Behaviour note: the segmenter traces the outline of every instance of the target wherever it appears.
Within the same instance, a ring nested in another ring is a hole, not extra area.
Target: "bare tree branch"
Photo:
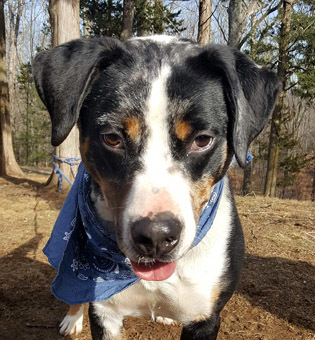
[[[250,36],[256,27],[268,16],[272,13],[279,9],[281,6],[281,1],[279,1],[277,5],[275,7],[271,8],[264,13],[253,25],[249,32],[243,38],[238,45],[238,48],[241,49],[241,48]]]
[[[228,40],[228,39],[225,34],[224,30],[221,25],[218,19],[214,14],[213,12],[213,17],[216,21],[222,34],[225,41],[226,43]]]

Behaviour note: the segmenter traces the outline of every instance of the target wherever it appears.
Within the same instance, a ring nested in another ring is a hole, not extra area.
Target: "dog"
[[[183,324],[181,340],[203,340],[216,339],[220,324],[220,312],[232,295],[239,280],[244,253],[243,233],[232,194],[227,171],[234,157],[241,167],[245,166],[248,147],[252,141],[263,129],[274,106],[280,86],[275,74],[255,64],[249,57],[237,50],[221,45],[200,46],[189,40],[166,36],[154,36],[142,38],[132,38],[124,43],[109,37],[75,40],[38,54],[33,63],[33,70],[37,91],[50,113],[52,124],[52,145],[57,146],[63,142],[75,124],[79,127],[82,162],[89,177],[90,197],[98,219],[111,221],[118,246],[136,280],[104,301],[82,301],[74,303],[61,325],[61,332],[69,334],[82,329],[83,302],[88,302],[92,339],[120,340],[123,318],[127,316],[146,317],[165,323],[179,322]],[[215,213],[205,232],[199,230],[203,214],[215,200]]]

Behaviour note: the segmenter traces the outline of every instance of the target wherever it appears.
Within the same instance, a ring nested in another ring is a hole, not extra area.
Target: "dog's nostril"
[[[148,252],[154,245],[151,239],[147,237],[144,237],[140,235],[140,236],[133,237],[135,238],[133,239],[138,241],[137,242],[136,244],[139,249],[144,253]]]
[[[176,242],[178,242],[178,240],[174,238],[166,238],[165,241],[165,243],[171,245],[175,243]]]
[[[157,216],[152,220],[148,218],[143,218],[136,221],[131,225],[131,232],[133,241],[136,248],[139,252],[143,255],[154,257],[160,257],[171,251],[178,244],[181,232],[182,226],[179,220],[175,217],[169,218],[169,214],[167,219],[160,217],[162,216]]]

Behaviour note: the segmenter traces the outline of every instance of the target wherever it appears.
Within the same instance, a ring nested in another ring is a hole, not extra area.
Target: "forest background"
[[[124,40],[132,36],[143,36],[151,34],[171,34],[195,40],[202,44],[213,43],[227,44],[246,53],[259,64],[267,67],[277,73],[283,88],[267,127],[250,148],[254,158],[244,172],[235,165],[232,170],[235,190],[245,195],[252,194],[311,200],[315,199],[315,84],[315,6],[313,1],[273,0],[264,1],[256,0],[189,0],[185,1],[173,0],[108,0],[104,1],[84,0],[8,0],[0,2],[0,69],[1,149],[0,174],[15,176],[22,175],[20,167],[48,168],[52,166],[52,153],[64,158],[78,156],[77,150],[73,150],[68,146],[62,151],[54,150],[50,143],[50,118],[36,92],[31,70],[31,62],[38,51],[50,48],[75,37],[109,36]],[[70,25],[67,31],[73,30],[73,35],[61,38],[57,33],[63,30],[59,23]],[[64,171],[70,179],[72,175],[67,165]],[[50,181],[54,186],[57,180],[52,173]],[[64,164],[56,162],[62,168]],[[68,15],[72,11],[74,17]]]

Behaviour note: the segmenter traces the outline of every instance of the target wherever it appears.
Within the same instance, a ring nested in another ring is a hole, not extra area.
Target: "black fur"
[[[37,55],[33,62],[33,70],[36,87],[41,98],[50,113],[52,122],[52,145],[57,146],[63,142],[78,119],[82,103],[86,95],[89,91],[90,85],[97,76],[98,67],[103,67],[109,63],[111,59],[116,59],[118,55],[121,55],[118,41],[110,38],[100,38],[102,39],[84,40],[76,40],[66,43],[48,51],[44,51]]]
[[[197,322],[184,327],[181,336],[180,340],[213,340],[217,339],[217,335],[220,327],[220,318],[218,314],[212,314],[212,315],[209,319]]]
[[[213,79],[222,83],[227,103],[231,129],[230,133],[233,150],[240,165],[244,168],[246,161],[246,154],[250,143],[261,131],[265,125],[271,111],[280,88],[280,83],[275,74],[262,68],[258,68],[246,55],[238,51],[222,45],[207,45],[199,55],[187,59],[187,63],[190,69],[196,71],[200,78]]]
[[[88,315],[89,313],[90,326],[92,338],[94,340],[107,340],[106,337],[105,329],[101,326],[101,322],[100,322],[99,318],[95,312],[95,309],[92,303],[90,303],[89,306]]]
[[[219,45],[211,45],[204,47],[182,41],[164,46],[147,41],[128,41],[124,44],[114,39],[108,38],[86,40],[77,40],[61,45],[54,49],[42,52],[34,59],[33,66],[36,87],[52,118],[52,145],[57,146],[64,140],[74,125],[78,120],[81,107],[94,81],[100,77],[100,72],[103,72],[101,92],[104,100],[110,98],[106,104],[107,110],[112,105],[114,109],[119,100],[116,92],[114,97],[107,92],[114,92],[115,86],[120,86],[118,94],[128,91],[135,111],[141,113],[142,98],[146,96],[148,82],[156,75],[162,60],[167,62],[173,67],[172,84],[169,88],[171,98],[176,96],[180,99],[196,100],[197,107],[192,113],[198,111],[198,106],[206,109],[202,112],[209,111],[209,115],[215,110],[210,107],[214,103],[211,99],[221,95],[211,84],[221,82],[227,102],[230,117],[229,121],[232,131],[232,145],[238,161],[241,166],[245,165],[246,154],[249,144],[263,128],[273,107],[280,85],[274,73],[258,67],[247,57],[241,52]],[[132,75],[136,72],[142,73],[144,77],[138,77],[136,83]],[[112,66],[110,71],[106,73],[108,66]],[[200,102],[200,93],[204,93]],[[224,104],[222,100],[214,102]],[[220,110],[215,109],[216,116]]]
[[[234,153],[241,167],[245,165],[246,155],[249,144],[260,132],[266,123],[280,88],[279,82],[273,73],[258,67],[243,53],[225,46],[213,45],[202,47],[184,40],[178,40],[165,44],[149,39],[128,41],[123,43],[111,38],[101,38],[88,40],[75,40],[39,54],[33,64],[36,87],[51,116],[52,124],[52,145],[59,145],[67,136],[74,125],[78,123],[80,130],[80,139],[82,144],[88,141],[88,145],[83,158],[87,169],[93,175],[95,168],[97,173],[118,195],[123,204],[134,177],[143,167],[142,156],[145,143],[148,138],[148,128],[145,121],[146,103],[152,81],[158,76],[161,65],[168,64],[171,70],[166,86],[169,103],[167,108],[169,136],[171,141],[170,150],[177,172],[188,178],[193,184],[208,175],[217,181],[224,176]],[[244,252],[244,243],[241,225],[231,195],[230,199],[233,203],[231,230],[227,251],[228,265],[221,280],[222,286],[220,295],[214,306],[213,314],[206,320],[189,324],[184,327],[181,340],[203,340],[216,339],[220,323],[220,312],[233,293],[239,278]],[[205,151],[188,154],[197,133],[205,131],[213,137],[214,143]],[[106,339],[106,333],[91,303],[89,312],[93,340]],[[110,133],[116,133],[124,143],[124,149],[113,150],[104,144],[103,135]],[[139,138],[133,139],[124,132],[124,123],[128,117],[136,117],[139,124],[138,128]],[[183,140],[176,135],[175,126],[178,120],[189,123],[191,130],[187,138]],[[117,229],[116,234],[119,245],[121,230]]]

